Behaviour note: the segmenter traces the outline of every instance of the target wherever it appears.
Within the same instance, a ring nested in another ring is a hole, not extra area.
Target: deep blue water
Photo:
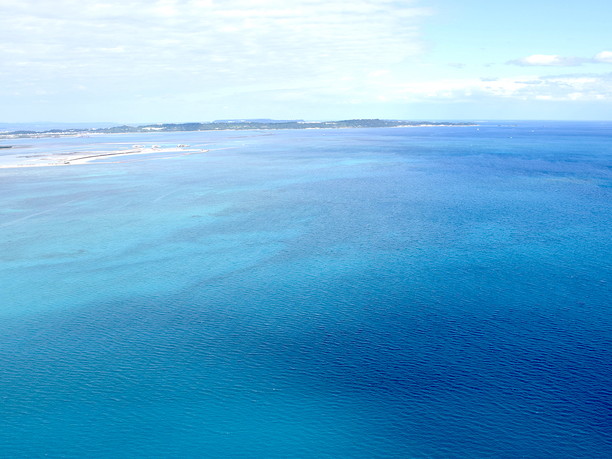
[[[15,141],[26,152],[122,148],[126,143],[187,144],[212,149],[206,154],[168,158],[155,155],[79,166],[0,170],[0,457],[142,457],[551,458],[612,457],[612,125],[608,123],[521,123],[472,127],[177,133]]]

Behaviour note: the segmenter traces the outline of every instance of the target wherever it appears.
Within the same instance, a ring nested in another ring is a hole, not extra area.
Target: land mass
[[[225,130],[268,130],[291,129],[324,129],[357,128],[404,127],[431,126],[472,126],[476,123],[462,122],[440,122],[370,119],[358,119],[335,121],[319,121],[283,120],[277,121],[276,120],[223,120],[201,123],[197,122],[173,124],[153,124],[137,126],[124,125],[106,128],[95,128],[55,129],[43,131],[35,131],[25,130],[0,133],[0,138],[6,139],[17,138],[56,137],[88,134],[160,132],[208,131]]]

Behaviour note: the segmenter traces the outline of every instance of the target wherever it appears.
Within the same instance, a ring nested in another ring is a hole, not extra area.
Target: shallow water
[[[76,166],[0,170],[1,396],[0,452],[6,457],[135,457],[609,457],[612,453],[610,426],[612,381],[611,200],[612,130],[606,123],[519,123],[501,126],[237,132],[172,133],[27,140],[31,152],[60,152],[72,149],[121,149],[127,144],[189,145],[210,149],[210,153],[172,158],[151,156]]]

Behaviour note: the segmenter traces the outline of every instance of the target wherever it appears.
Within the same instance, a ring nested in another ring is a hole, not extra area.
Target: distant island
[[[43,131],[37,131],[23,130],[0,133],[0,138],[8,139],[13,138],[28,138],[58,136],[67,136],[87,134],[161,132],[210,131],[235,130],[268,130],[291,129],[325,129],[358,128],[405,127],[432,126],[472,126],[476,123],[462,122],[441,122],[371,119],[358,119],[335,121],[273,120],[269,119],[257,119],[253,120],[223,120],[201,123],[196,122],[173,124],[153,124],[137,126],[124,125],[106,128],[95,128],[55,129]]]

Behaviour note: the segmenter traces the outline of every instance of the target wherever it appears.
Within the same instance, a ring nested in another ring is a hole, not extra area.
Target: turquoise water
[[[501,126],[238,132],[165,133],[15,141],[25,154],[124,148],[126,144],[191,145],[211,152],[168,159],[166,155],[124,157],[124,161],[73,166],[0,170],[0,401],[0,454],[4,457],[483,457],[610,457],[612,453],[612,224],[612,127],[605,123],[521,123]]]

